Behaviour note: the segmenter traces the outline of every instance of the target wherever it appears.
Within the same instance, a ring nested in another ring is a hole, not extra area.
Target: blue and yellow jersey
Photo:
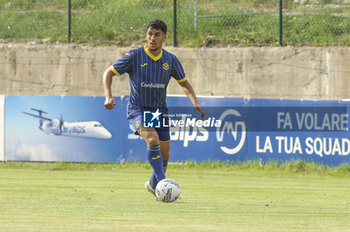
[[[179,82],[184,82],[186,78],[183,68],[176,56],[163,49],[160,54],[156,57],[148,51],[147,46],[132,50],[131,50],[125,54],[122,58],[114,62],[110,69],[118,76],[124,73],[128,73],[129,75],[131,94],[130,92],[129,110],[156,110],[158,109],[162,112],[167,112],[166,101],[166,90],[171,77],[175,78]]]

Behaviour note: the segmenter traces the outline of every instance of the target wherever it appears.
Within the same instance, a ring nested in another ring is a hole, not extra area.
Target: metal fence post
[[[68,0],[68,23],[67,28],[68,26],[67,42],[70,43],[71,39],[71,0]]]
[[[177,27],[177,7],[176,0],[174,0],[173,3],[173,11],[174,9],[173,18],[174,16],[173,21],[174,21],[173,24],[174,28],[173,29],[174,32],[172,33],[174,34],[173,39],[173,46],[176,47],[177,45],[177,31],[176,33]]]
[[[283,40],[282,42],[283,36],[283,4],[282,6],[283,0],[279,0],[279,46],[283,46]]]
[[[194,3],[194,28],[196,32],[198,28],[198,0],[195,0]]]

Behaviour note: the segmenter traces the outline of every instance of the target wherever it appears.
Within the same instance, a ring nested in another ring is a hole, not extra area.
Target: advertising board
[[[206,97],[200,97],[199,100],[206,113],[205,119],[200,119],[200,112],[195,112],[191,103],[186,97],[176,96],[167,97],[168,111],[162,113],[169,121],[159,121],[156,125],[162,124],[170,128],[171,148],[171,162],[198,161],[218,161],[229,162],[253,160],[260,160],[264,162],[271,160],[275,160],[280,162],[302,160],[332,165],[337,165],[350,162],[349,105],[348,101],[316,101]],[[6,96],[5,117],[5,159],[10,160],[45,161],[110,162],[123,162],[128,161],[146,162],[146,143],[138,136],[133,134],[134,130],[129,123],[126,114],[128,97],[117,97],[117,106],[112,110],[105,110],[103,97],[53,96]],[[154,124],[149,120],[148,125]],[[146,119],[153,120],[153,116]]]

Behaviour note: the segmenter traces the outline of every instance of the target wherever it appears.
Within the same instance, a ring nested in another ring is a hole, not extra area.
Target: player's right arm
[[[132,70],[132,54],[135,52],[132,50],[127,53],[120,59],[116,61],[107,69],[105,71],[103,75],[103,85],[105,98],[105,102],[104,105],[106,109],[112,109],[116,106],[116,102],[112,95],[112,91],[111,89],[112,83],[112,79],[114,75],[120,76],[122,74],[126,72],[131,72]]]
[[[116,102],[112,95],[111,87],[112,83],[112,79],[115,74],[109,67],[108,69],[106,69],[103,75],[103,84],[105,99],[105,101],[104,105],[106,109],[112,109],[115,107],[116,103]]]

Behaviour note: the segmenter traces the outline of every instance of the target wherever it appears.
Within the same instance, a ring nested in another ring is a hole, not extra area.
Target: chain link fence
[[[81,0],[79,4],[72,4],[72,41],[75,42],[80,43],[113,44],[121,46],[126,46],[139,43],[144,43],[146,40],[146,27],[149,21],[155,18],[160,18],[165,20],[168,24],[170,30],[170,34],[172,35],[171,26],[173,22],[172,16],[173,14],[172,0],[160,0],[156,1],[152,0],[139,0],[129,1],[125,0],[103,1],[96,1]]]
[[[204,0],[177,0],[176,35],[174,31],[174,0],[71,0],[71,42],[93,45],[111,44],[121,46],[146,43],[146,25],[151,19],[159,18],[168,23],[168,45],[173,44],[175,34],[179,45],[192,47],[213,46],[278,46],[279,44],[295,46],[348,46],[350,41],[350,0]],[[41,43],[65,43],[68,39],[68,0],[0,0],[0,40],[5,42],[10,41],[35,41]],[[282,24],[283,33],[280,39],[280,1],[283,5]]]
[[[278,46],[281,41],[283,45],[304,46],[328,46],[332,45],[345,46],[349,45],[350,39],[349,33],[350,31],[350,1],[346,0],[285,0],[281,1],[277,0],[194,0],[192,8],[194,17],[178,18],[184,22],[192,22],[193,32],[187,31],[182,36],[191,35],[183,40],[185,43],[190,41],[192,37],[197,37],[199,41],[202,41],[202,45],[213,45],[218,46],[222,45],[243,46]],[[280,25],[283,33],[280,42]],[[279,14],[280,7],[282,7],[282,15]],[[280,23],[280,16],[282,16],[282,26]]]
[[[218,0],[214,1],[208,0],[193,0],[186,3],[182,2],[179,11],[179,15],[184,14],[177,19],[183,27],[179,29],[179,37],[184,36],[180,40],[186,44],[192,41],[198,41],[200,46],[225,46],[229,45],[236,46],[256,46],[274,44],[278,41],[278,30],[279,26],[278,21],[278,0],[273,1],[229,0]]]
[[[292,1],[288,1],[283,7],[283,35],[284,45],[303,46],[348,46],[350,43],[350,1],[346,0],[296,0]]]

